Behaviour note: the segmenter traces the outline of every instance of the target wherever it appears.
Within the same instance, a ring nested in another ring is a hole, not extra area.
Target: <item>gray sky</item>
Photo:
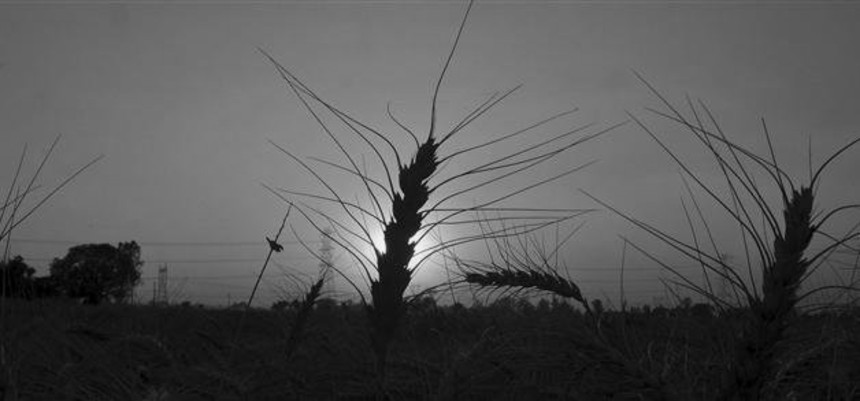
[[[64,135],[40,182],[49,187],[98,154],[106,156],[14,233],[13,251],[44,271],[50,259],[81,243],[137,240],[142,243],[145,279],[153,278],[160,262],[168,263],[172,290],[185,299],[217,304],[246,297],[266,253],[263,237],[274,233],[287,207],[258,184],[323,193],[308,174],[267,142],[269,138],[298,155],[343,160],[256,47],[265,48],[328,101],[396,137],[405,148],[409,144],[385,115],[389,100],[398,116],[422,133],[427,131],[430,93],[465,7],[465,2],[220,2],[182,2],[175,4],[121,1],[105,3],[0,4],[0,182],[5,192],[22,147],[29,144],[29,172],[56,134]],[[580,112],[528,138],[532,143],[577,125],[596,122],[601,128],[626,119],[627,110],[659,127],[671,127],[643,110],[660,104],[630,71],[639,71],[679,105],[686,94],[705,100],[732,138],[765,154],[759,118],[766,118],[779,156],[788,171],[805,178],[808,138],[819,163],[824,154],[858,136],[860,5],[847,3],[777,2],[498,2],[477,2],[440,95],[440,125],[448,127],[487,94],[523,83],[525,87],[461,135],[459,146],[507,133],[565,109],[579,106]],[[689,238],[680,203],[684,188],[676,166],[642,130],[631,124],[573,150],[523,181],[595,160],[599,162],[583,171],[511,201],[509,205],[577,208],[597,205],[578,192],[580,188],[684,238]],[[565,248],[564,257],[572,275],[590,295],[617,298],[622,234],[662,255],[665,250],[612,214],[599,212],[578,221],[586,224]],[[834,166],[820,188],[821,208],[858,201],[858,152],[853,150]],[[661,295],[657,266],[628,249],[627,296],[645,301]],[[285,231],[286,251],[275,259],[284,269],[315,275],[315,261]],[[694,164],[705,157],[678,128],[660,134]],[[260,299],[269,304],[279,288],[293,290],[274,266]],[[430,263],[419,275],[418,285],[437,283],[445,275]],[[295,214],[289,220],[313,248],[320,243]],[[335,176],[331,180],[349,197],[361,188]],[[140,293],[149,296],[153,280],[146,280]],[[474,193],[462,201],[477,202],[486,194]],[[666,253],[666,260],[691,265]],[[726,227],[725,239],[731,243],[733,232]],[[336,261],[348,265],[345,254]]]

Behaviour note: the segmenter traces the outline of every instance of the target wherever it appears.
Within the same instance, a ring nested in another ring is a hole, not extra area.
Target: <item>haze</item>
[[[431,93],[465,7],[465,2],[178,2],[118,2],[102,3],[0,3],[0,190],[6,191],[22,148],[29,145],[28,173],[32,172],[41,153],[59,133],[63,137],[40,181],[46,189],[97,155],[106,155],[12,234],[10,256],[20,254],[43,275],[52,259],[76,244],[138,240],[145,263],[139,297],[148,300],[159,265],[167,264],[174,299],[218,305],[246,299],[268,250],[264,237],[274,235],[287,206],[260,185],[325,193],[309,174],[267,141],[274,141],[296,155],[340,160],[335,148],[257,49],[264,48],[328,101],[409,144],[386,115],[386,103],[417,132],[427,133]],[[733,140],[766,154],[760,118],[766,118],[778,156],[788,172],[806,178],[808,145],[812,142],[813,164],[857,136],[860,84],[860,4],[847,2],[500,2],[477,2],[440,94],[440,123],[448,127],[487,94],[523,83],[524,87],[462,135],[463,144],[519,129],[572,106],[581,110],[558,124],[550,133],[591,122],[603,127],[626,120],[626,110],[654,122],[656,127],[672,127],[644,110],[661,104],[631,72],[638,71],[675,102],[683,105],[688,94],[707,103]],[[580,188],[642,219],[689,240],[680,199],[685,193],[678,166],[635,124],[629,124],[573,150],[561,161],[539,171],[542,177],[596,159],[589,168],[515,199],[514,204],[593,209],[599,206],[579,192]],[[561,228],[564,233],[585,222],[564,249],[563,260],[588,295],[617,300],[623,235],[682,268],[696,269],[612,213],[595,212]],[[318,264],[287,228],[282,238],[286,249],[275,257],[256,305],[265,305],[301,290],[283,272],[313,278]],[[855,149],[832,166],[818,191],[823,207],[858,202],[860,159]],[[628,298],[641,303],[668,296],[659,279],[667,276],[654,262],[627,248],[625,285]],[[677,127],[659,132],[680,154],[695,162],[706,155]],[[312,248],[320,247],[319,237],[294,214],[288,222]],[[422,288],[441,282],[446,274],[430,263],[417,278]],[[335,180],[343,194],[360,193],[361,186]],[[349,257],[336,250],[335,263],[349,270]],[[715,227],[724,240],[732,241],[732,227]],[[341,281],[334,290],[347,297],[352,290]],[[727,244],[727,253],[738,252],[737,244]],[[851,226],[848,218],[833,231]]]

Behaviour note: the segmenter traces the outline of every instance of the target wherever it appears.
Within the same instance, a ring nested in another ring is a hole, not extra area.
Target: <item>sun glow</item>
[[[370,233],[373,249],[380,253],[385,253],[387,249],[385,244],[384,235],[383,231],[381,227],[376,227],[370,231]],[[371,249],[371,254],[373,251]]]
[[[410,270],[415,268],[421,260],[427,256],[428,249],[433,248],[434,239],[434,235],[428,235],[423,238],[421,238],[425,231],[421,231],[409,239],[411,244],[418,241],[415,245],[415,252],[413,257],[408,266]],[[383,231],[381,227],[370,230],[370,235],[373,247],[378,253],[385,253],[387,249],[385,244]],[[373,256],[373,248],[370,251],[371,256]]]

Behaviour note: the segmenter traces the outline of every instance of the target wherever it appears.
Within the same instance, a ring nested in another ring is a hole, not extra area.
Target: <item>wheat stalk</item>
[[[285,355],[288,359],[294,353],[304,336],[306,326],[315,305],[321,295],[321,291],[326,279],[327,269],[324,269],[322,273],[315,283],[309,288],[298,308],[296,318],[291,328],[288,336]]]
[[[735,363],[731,370],[732,381],[726,390],[727,395],[732,393],[744,400],[757,400],[762,396],[761,391],[776,370],[774,363],[776,359],[775,348],[783,338],[788,327],[798,299],[798,290],[809,265],[804,255],[816,229],[811,222],[814,197],[811,188],[803,187],[798,191],[793,191],[791,197],[784,210],[784,233],[773,240],[773,261],[763,269],[762,288],[762,297],[756,300],[749,306],[753,316],[746,321],[742,334],[742,340],[736,348]]]
[[[372,343],[381,370],[380,375],[384,378],[384,368],[389,346],[394,336],[405,309],[403,296],[411,280],[411,272],[408,266],[415,253],[415,243],[409,240],[420,231],[423,216],[420,212],[429,198],[430,191],[427,182],[437,169],[438,165],[436,153],[438,147],[432,135],[419,147],[415,157],[409,165],[400,168],[399,179],[400,189],[403,195],[395,194],[392,204],[392,218],[384,227],[385,254],[376,250],[378,278],[371,281],[370,290],[373,302],[367,308],[371,326]]]
[[[764,394],[763,390],[776,371],[777,345],[783,341],[802,300],[814,293],[830,289],[859,290],[852,286],[825,286],[802,292],[800,287],[834,251],[860,235],[855,228],[839,238],[827,234],[822,228],[831,218],[845,211],[859,209],[860,205],[842,205],[824,213],[814,213],[817,186],[824,171],[837,158],[860,141],[855,139],[831,154],[813,174],[810,156],[809,185],[797,185],[778,163],[766,123],[761,122],[769,153],[765,158],[729,140],[706,105],[699,101],[697,106],[688,98],[691,117],[687,117],[640,74],[639,78],[669,111],[649,110],[655,114],[679,124],[699,141],[714,159],[729,191],[718,192],[712,184],[707,183],[640,119],[630,114],[631,118],[673,159],[687,178],[737,224],[745,251],[746,274],[725,260],[685,178],[685,185],[710,240],[710,250],[698,241],[689,212],[686,217],[693,234],[693,243],[680,240],[648,223],[636,219],[587,193],[594,200],[701,265],[705,275],[705,285],[698,284],[635,244],[630,244],[676,276],[676,284],[698,293],[722,308],[743,307],[747,312],[731,364],[724,374],[723,386],[717,398],[721,400],[779,398],[778,394]],[[712,273],[730,284],[737,297],[735,306],[715,294],[707,278]],[[756,167],[777,190],[781,200],[781,208],[769,204],[751,168]],[[807,251],[815,233],[831,243],[816,253],[808,256]],[[754,265],[757,260],[762,265],[760,279],[756,278]]]
[[[325,195],[266,187],[275,195],[292,204],[311,226],[352,257],[368,286],[364,287],[340,271],[335,269],[357,292],[365,306],[370,325],[371,341],[377,364],[380,394],[384,394],[386,359],[408,303],[405,293],[418,269],[433,256],[476,241],[522,235],[582,215],[586,210],[510,207],[504,203],[515,196],[561,179],[586,167],[587,163],[541,180],[516,185],[511,181],[526,171],[543,165],[577,146],[602,135],[623,124],[616,124],[590,134],[574,137],[592,128],[591,124],[573,128],[515,151],[491,152],[488,148],[534,132],[573,113],[576,109],[559,112],[522,128],[475,145],[463,145],[440,156],[442,147],[451,139],[518,90],[519,86],[506,91],[493,93],[468,113],[447,132],[437,132],[437,98],[473,5],[470,1],[432,93],[429,130],[423,141],[407,124],[397,119],[388,106],[387,115],[412,141],[415,147],[408,159],[396,145],[392,137],[344,112],[322,98],[268,53],[261,49],[291,91],[346,160],[342,164],[311,158],[315,162],[360,181],[369,202],[350,201],[333,186],[320,169],[274,142],[270,142],[299,165],[326,189]],[[499,213],[498,221],[516,223],[512,226],[486,233],[462,235],[416,250],[416,245],[441,228],[466,225],[479,226],[483,220],[464,218],[464,214]],[[371,177],[365,159],[357,160],[355,150],[336,134],[326,119],[333,119],[357,141],[370,149],[382,177]],[[315,205],[290,200],[287,195],[335,205],[346,218],[339,218]],[[502,189],[503,195],[488,199],[469,199],[470,207],[455,202],[489,188]],[[381,251],[371,236],[373,224],[383,231],[385,249]],[[468,167],[456,172],[443,174],[443,166],[456,159]],[[475,163],[473,156],[479,149],[492,156],[489,161]],[[321,219],[336,230],[331,233],[323,232]],[[374,253],[367,255],[366,248],[371,247]]]

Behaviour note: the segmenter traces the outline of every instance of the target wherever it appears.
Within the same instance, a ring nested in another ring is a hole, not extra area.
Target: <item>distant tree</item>
[[[29,290],[32,286],[35,269],[26,264],[22,256],[18,255],[12,259],[4,262],[0,262],[0,274],[2,274],[2,293],[4,297],[14,298],[25,297]]]
[[[713,316],[714,310],[712,304],[702,303],[696,303],[691,307],[690,311],[692,315],[703,318],[707,318]]]
[[[489,306],[494,312],[502,314],[510,314],[516,311],[516,303],[515,299],[509,296],[503,296],[505,297],[500,297],[494,300]]]
[[[278,300],[272,304],[271,309],[277,311],[282,311],[286,310],[290,308],[290,301],[284,300]]]
[[[593,299],[591,303],[593,305],[591,305],[593,312],[599,315],[603,313],[605,310],[604,306],[601,300],[599,299]]]
[[[542,314],[546,314],[550,312],[551,308],[550,303],[547,299],[543,298],[541,298],[538,302],[538,303],[536,308],[538,313]]]
[[[90,244],[80,245],[70,248],[66,256],[61,259],[54,259],[50,268],[51,275],[57,282],[61,290],[69,297],[83,299],[86,304],[97,304],[105,301],[122,302],[127,300],[132,293],[133,289],[140,281],[140,268],[143,263],[140,259],[140,247],[135,241],[124,243],[120,243],[115,247],[109,244]]]
[[[422,296],[418,298],[411,301],[411,305],[412,309],[416,312],[426,312],[435,311],[437,308],[437,303],[435,299],[431,296]]]
[[[320,298],[315,301],[315,306],[317,310],[328,311],[332,311],[337,309],[338,305],[337,301],[331,298]]]
[[[188,300],[184,300],[186,301],[182,301],[179,305],[181,308],[190,309],[194,308],[199,309],[205,308],[204,307],[204,305],[199,303],[195,303]]]
[[[528,315],[533,315],[536,309],[534,305],[526,298],[519,298],[516,302],[516,309],[521,313]]]
[[[235,302],[227,306],[228,311],[229,310],[245,310],[247,307],[247,302],[241,301],[243,302]]]
[[[677,307],[684,310],[688,310],[692,307],[693,303],[692,299],[689,297],[684,297],[682,300],[681,298],[680,305]]]
[[[27,294],[29,298],[50,298],[59,297],[62,293],[60,286],[56,279],[51,276],[47,276],[43,277],[34,277],[32,285],[32,292]]]
[[[576,314],[581,312],[572,307],[569,303],[564,301],[563,298],[557,297],[553,297],[551,301],[551,309],[554,314],[566,315],[571,313]]]

